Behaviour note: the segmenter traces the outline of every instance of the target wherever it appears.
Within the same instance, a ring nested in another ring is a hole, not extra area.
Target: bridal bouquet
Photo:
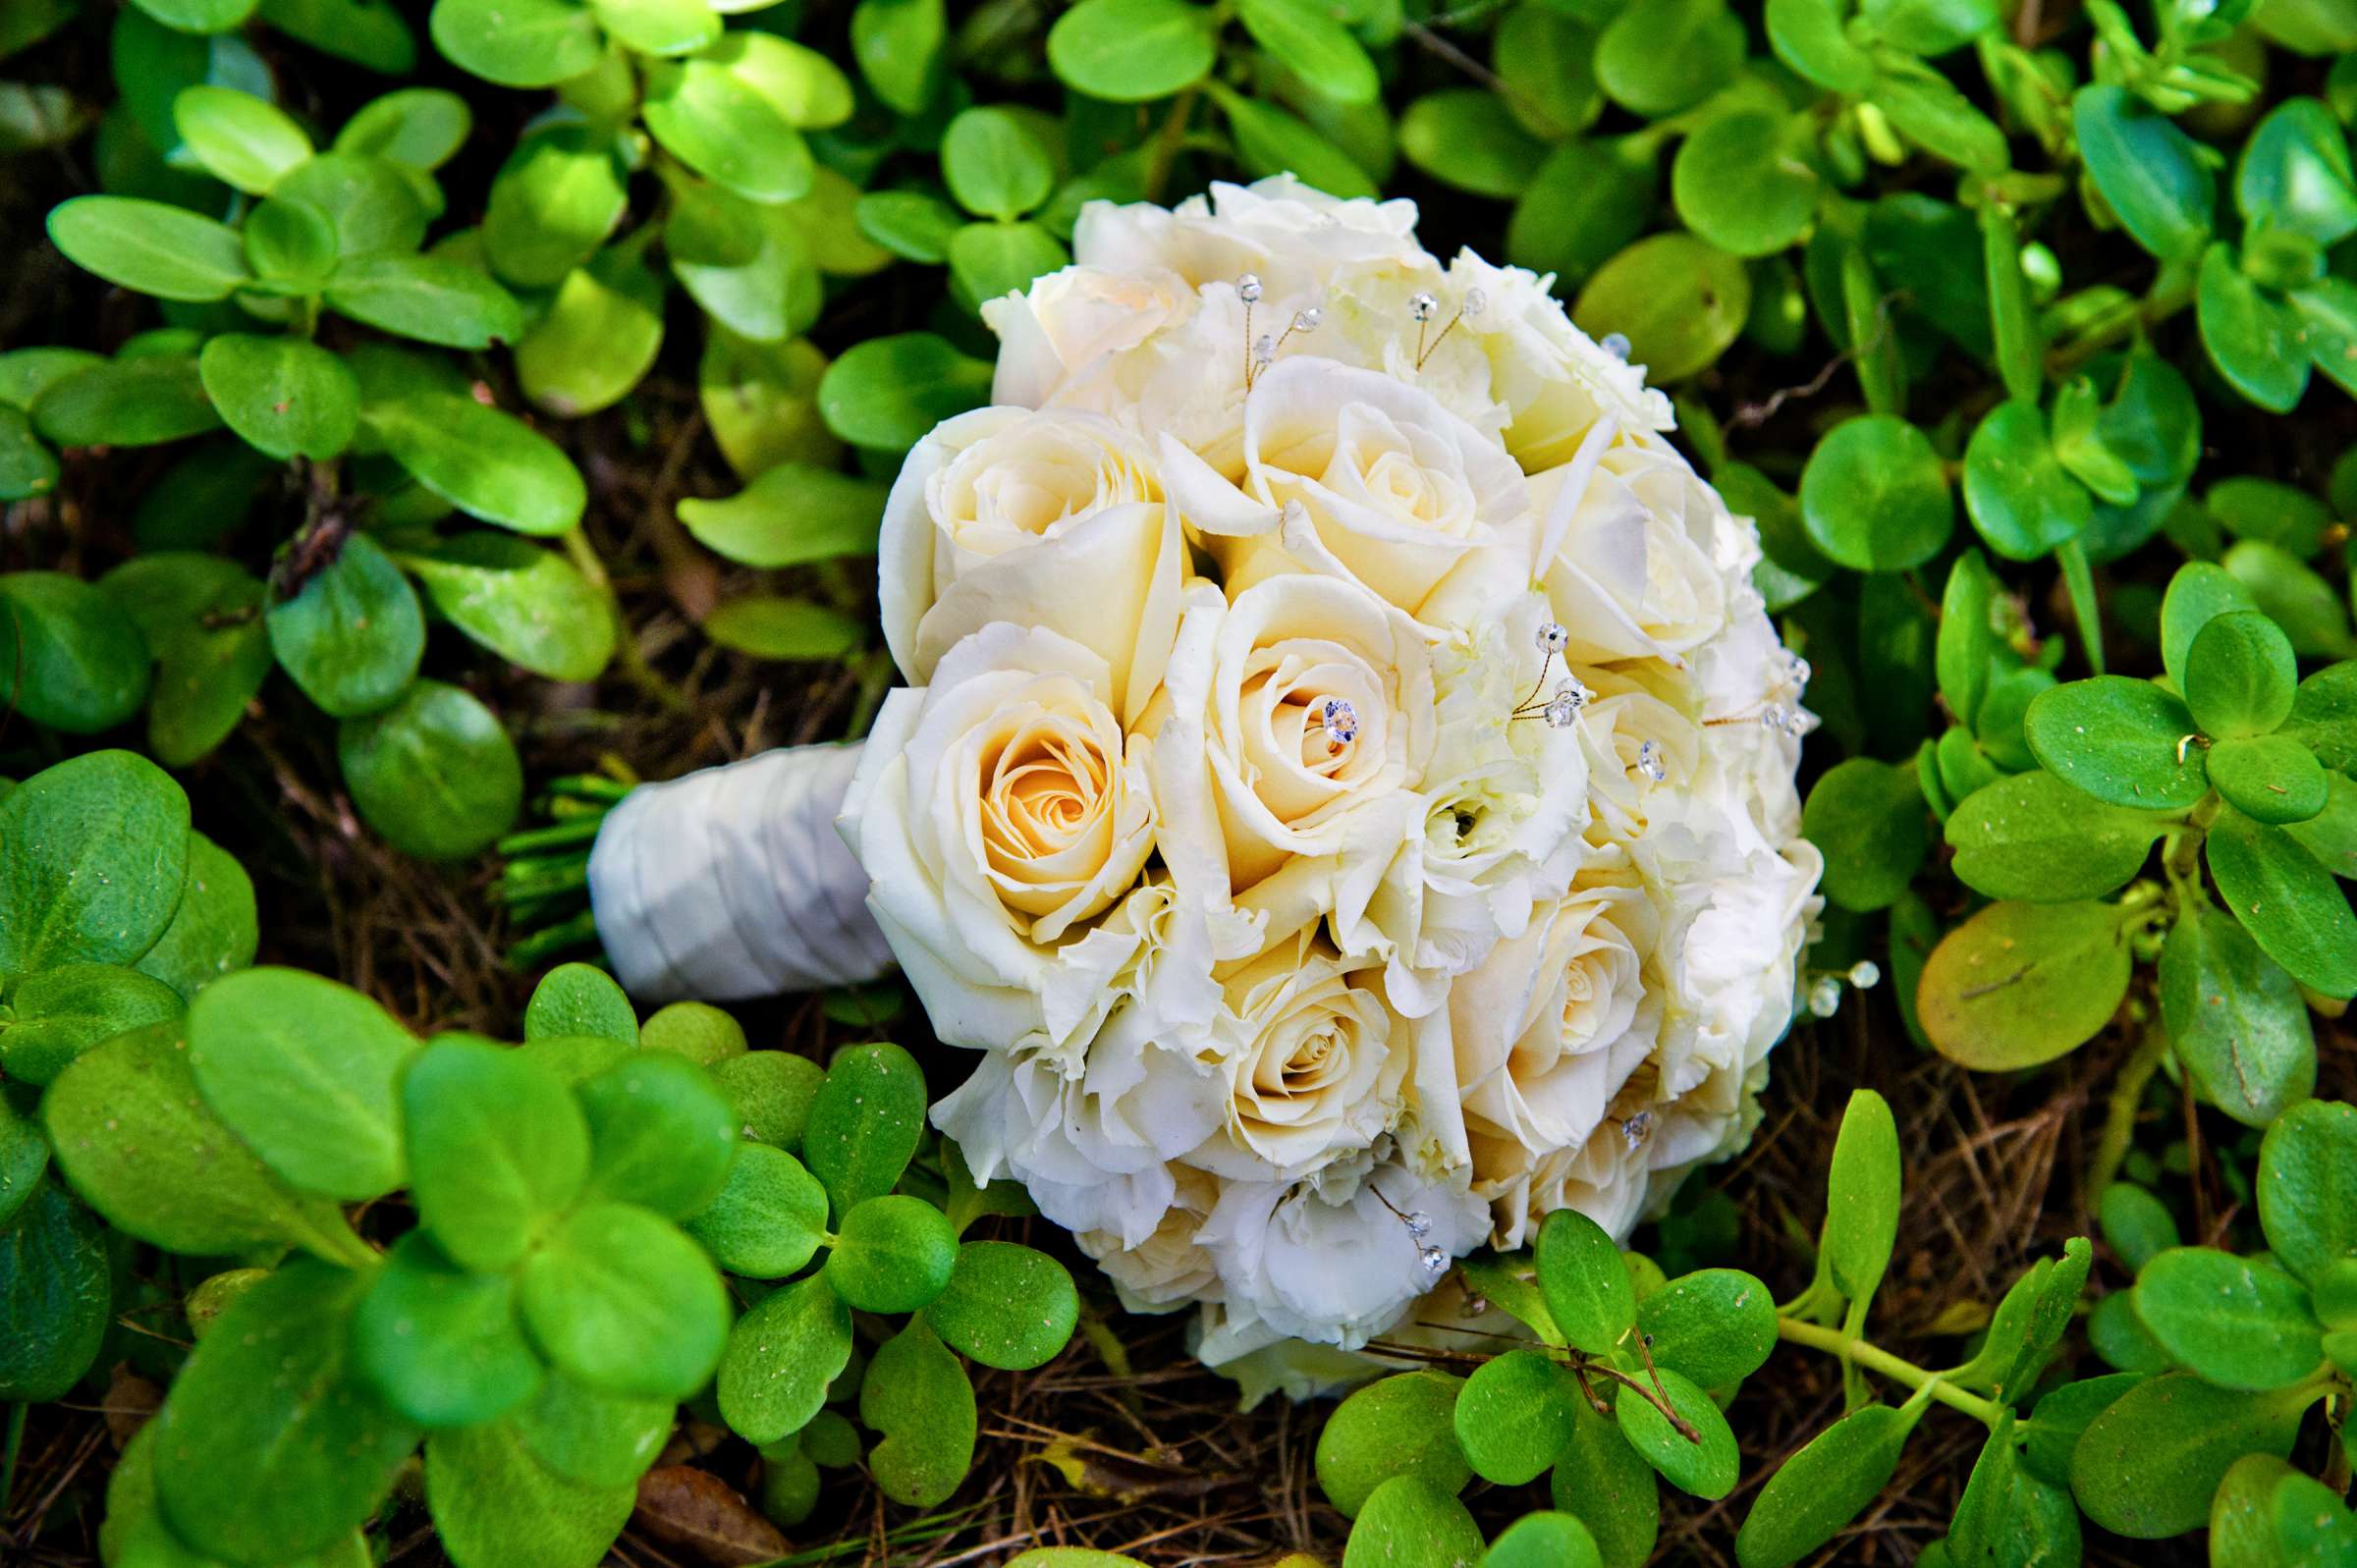
[[[1341,201],[1278,179],[1163,208],[1092,204],[1077,225],[1073,265],[982,308],[1001,342],[992,406],[948,419],[909,453],[882,522],[880,595],[886,637],[908,685],[889,696],[850,783],[839,827],[872,887],[867,904],[944,1041],[981,1054],[971,1077],[932,1112],[978,1177],[1014,1176],[1143,1311],[1201,1305],[1203,1359],[1216,1365],[1288,1337],[1355,1348],[1395,1325],[1474,1247],[1522,1245],[1547,1212],[1569,1205],[1620,1234],[1688,1168],[1748,1137],[1768,1053],[1788,1026],[1820,860],[1800,835],[1795,786],[1806,665],[1781,647],[1750,581],[1758,541],[1669,444],[1670,402],[1617,354],[1576,330],[1541,276],[1422,248],[1410,201]]]

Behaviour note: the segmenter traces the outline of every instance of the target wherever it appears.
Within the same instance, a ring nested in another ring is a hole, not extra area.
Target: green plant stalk
[[[1837,1330],[1781,1316],[1777,1322],[1780,1339],[1844,1358],[1919,1392],[1929,1389],[1930,1396],[1994,1428],[2005,1413],[2001,1406],[1953,1386],[1937,1374],[1886,1351],[1868,1340],[1850,1338]]]
[[[2122,1066],[2108,1099],[2106,1121],[2090,1166],[2087,1193],[2090,1202],[2098,1201],[2111,1183],[2132,1145],[2139,1102],[2168,1048],[2165,1030],[2156,1017],[2148,1025],[2135,1050]]]
[[[605,602],[617,629],[616,656],[626,675],[646,694],[674,713],[685,715],[694,711],[685,694],[649,664],[629,627],[617,594],[602,561],[577,525],[564,533],[563,542],[569,558]]]
[[[13,1401],[9,1406],[4,1455],[0,1455],[0,1512],[4,1512],[13,1491],[14,1482],[29,1406],[24,1401]]]

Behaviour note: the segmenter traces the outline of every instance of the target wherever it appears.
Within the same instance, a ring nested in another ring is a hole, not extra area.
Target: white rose
[[[1200,1227],[1217,1203],[1221,1188],[1217,1177],[1185,1165],[1172,1166],[1173,1198],[1159,1224],[1143,1239],[1131,1242],[1111,1231],[1087,1230],[1075,1232],[1074,1240],[1111,1277],[1125,1310],[1136,1313],[1162,1313],[1222,1298],[1222,1285],[1215,1261],[1196,1241]]]
[[[1722,632],[1728,621],[1728,591],[1716,556],[1727,514],[1724,505],[1678,454],[1660,442],[1621,443],[1532,476],[1531,506],[1542,520],[1536,572],[1560,622],[1571,631],[1567,657],[1587,664],[1648,658],[1674,663]]]
[[[1208,1316],[1197,1355],[1212,1367],[1286,1337],[1357,1348],[1400,1320],[1440,1276],[1427,1261],[1428,1247],[1445,1262],[1479,1246],[1489,1233],[1486,1210],[1468,1188],[1463,1170],[1428,1176],[1397,1162],[1385,1162],[1351,1183],[1229,1182],[1194,1239],[1215,1260],[1223,1285],[1223,1306]],[[1410,1230],[1411,1217],[1423,1227],[1421,1238]]]
[[[1112,678],[1102,658],[1054,632],[1000,623],[986,626],[946,653],[929,687],[895,690],[883,705],[846,802],[841,831],[874,883],[867,900],[945,1042],[1000,1050],[1044,1027],[1043,993],[1057,974],[1060,942],[1127,893],[1155,845],[1156,816],[1145,738],[1125,736],[1109,706]]]
[[[1333,910],[1347,933],[1423,807],[1408,787],[1428,769],[1434,741],[1433,684],[1428,648],[1413,623],[1363,589],[1338,578],[1297,575],[1269,579],[1226,604],[1208,583],[1190,590],[1161,697],[1140,727],[1157,737],[1157,790],[1173,829],[1164,836],[1164,856],[1181,886],[1207,886],[1213,898],[1252,891],[1249,907],[1269,913],[1271,940]]]
[[[1193,196],[1167,210],[1151,203],[1084,205],[1074,230],[1073,248],[1077,262],[1117,273],[1174,271],[1191,286],[1232,281],[1248,272],[1261,278],[1272,303],[1318,292],[1342,267],[1427,269],[1436,264],[1415,239],[1416,206],[1409,200],[1342,199],[1325,194],[1288,175],[1265,179],[1247,187],[1214,182],[1208,196]]]
[[[993,406],[948,419],[911,449],[887,501],[879,541],[879,605],[888,644],[907,679],[922,685],[951,645],[995,622],[1051,628],[1097,653],[1110,669],[1116,710],[1131,718],[1150,696],[1175,634],[1180,580],[1180,535],[1144,444],[1110,419],[1091,414]]]
[[[1405,1033],[1371,983],[1377,976],[1366,964],[1347,964],[1312,927],[1277,940],[1267,950],[1222,975],[1226,999],[1221,1067],[1229,1086],[1224,1130],[1187,1157],[1191,1162],[1233,1178],[1291,1181],[1309,1175],[1343,1156],[1367,1149],[1397,1122],[1409,1056]]]
[[[1428,601],[1457,572],[1476,573],[1491,592],[1514,592],[1525,586],[1531,501],[1521,471],[1495,442],[1427,394],[1384,374],[1300,354],[1279,359],[1257,376],[1244,403],[1239,466],[1232,478],[1166,436],[1160,454],[1173,501],[1220,560],[1232,594],[1271,575],[1301,569],[1347,577],[1419,620]]]
[[[980,308],[983,320],[1001,340],[992,392],[993,404],[1037,408],[1053,404],[1109,411],[1124,400],[1113,377],[1124,356],[1174,323],[1182,321],[1195,306],[1193,285],[1169,269],[1154,267],[1119,271],[1080,264],[1036,278],[1025,292],[984,301]]]

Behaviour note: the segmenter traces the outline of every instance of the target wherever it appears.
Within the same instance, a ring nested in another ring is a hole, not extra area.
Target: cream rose
[[[1074,1239],[1081,1250],[1097,1261],[1114,1283],[1125,1310],[1138,1313],[1165,1313],[1203,1302],[1218,1302],[1223,1294],[1217,1264],[1196,1241],[1202,1224],[1218,1202],[1221,1186],[1215,1177],[1186,1165],[1172,1165],[1173,1200],[1151,1234],[1132,1244],[1111,1230],[1076,1231]]]
[[[1521,471],[1492,441],[1421,390],[1379,373],[1309,355],[1283,356],[1258,374],[1244,403],[1239,469],[1231,477],[1166,437],[1160,457],[1173,500],[1224,568],[1231,594],[1275,574],[1305,569],[1356,581],[1387,602],[1415,617],[1455,572],[1480,572],[1503,593],[1527,586],[1514,556],[1528,549],[1530,498]]]
[[[1077,264],[1036,279],[1024,293],[983,301],[981,317],[1001,341],[991,396],[995,405],[1038,408],[1054,405],[1107,410],[1123,402],[1120,389],[1110,383],[1124,356],[1175,323],[1182,321],[1194,307],[1193,286],[1169,269],[1153,267],[1120,271]]]
[[[1265,179],[1247,187],[1215,182],[1208,195],[1188,197],[1170,210],[1148,203],[1084,205],[1073,235],[1074,256],[1083,265],[1123,273],[1174,272],[1193,287],[1253,274],[1262,278],[1272,303],[1283,302],[1289,313],[1294,296],[1319,293],[1335,274],[1345,269],[1426,269],[1437,265],[1415,239],[1416,207],[1411,200],[1336,199],[1287,175]]]
[[[1537,474],[1530,481],[1531,504],[1542,521],[1535,572],[1559,620],[1570,632],[1567,657],[1590,664],[1656,658],[1674,664],[1719,634],[1728,622],[1729,595],[1715,555],[1727,510],[1684,460],[1663,443],[1618,442],[1594,455]]]
[[[874,882],[868,901],[946,1042],[1000,1050],[1044,1028],[1044,995],[1059,965],[1058,944],[1129,892],[1155,844],[1156,820],[1146,739],[1124,735],[1110,707],[1112,676],[1100,656],[1051,631],[997,622],[957,644],[941,659],[930,686],[898,690],[885,700],[847,799],[841,830]]]
[[[994,622],[1052,627],[1096,653],[1109,667],[1116,710],[1131,718],[1151,695],[1174,636],[1179,589],[1180,538],[1144,443],[1108,418],[1084,413],[987,406],[948,420],[912,449],[888,498],[879,540],[879,605],[888,644],[910,682],[923,684],[951,645]]]

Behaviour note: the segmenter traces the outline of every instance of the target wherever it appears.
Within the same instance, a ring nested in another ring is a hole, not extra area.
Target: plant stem
[[[1938,1375],[1894,1355],[1863,1339],[1848,1339],[1838,1330],[1779,1316],[1779,1338],[1836,1356],[1845,1356],[1862,1366],[1915,1390],[1930,1389],[1930,1396],[1994,1428],[2003,1415],[2003,1409],[1993,1402],[1950,1385]]]
[[[0,1455],[0,1514],[5,1514],[8,1502],[12,1493],[23,1437],[29,1407],[24,1401],[16,1401],[9,1404],[4,1455]]]
[[[616,656],[625,673],[642,691],[675,714],[692,714],[692,706],[682,692],[647,662],[623,614],[621,603],[602,562],[581,528],[576,525],[562,537],[569,558],[605,602],[616,630]]]
[[[2106,1122],[2089,1169],[2087,1196],[2090,1203],[2100,1202],[2104,1190],[2110,1186],[2132,1144],[2138,1108],[2145,1089],[2160,1066],[2167,1048],[2166,1033],[2157,1018],[2149,1023],[2130,1057],[2121,1067],[2109,1098]]]

